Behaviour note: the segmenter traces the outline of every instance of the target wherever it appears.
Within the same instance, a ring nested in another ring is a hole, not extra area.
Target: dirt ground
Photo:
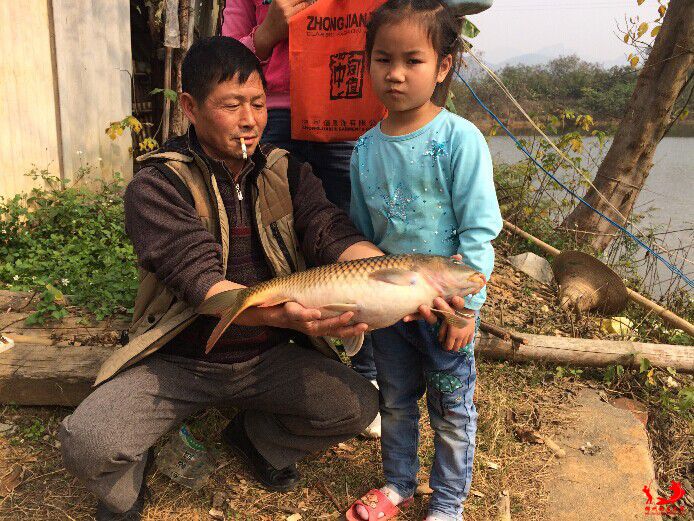
[[[496,514],[496,501],[499,491],[508,490],[511,497],[513,520],[543,520],[544,493],[542,478],[548,466],[554,464],[555,456],[546,446],[519,441],[513,428],[531,429],[553,437],[561,428],[579,384],[565,379],[556,382],[552,373],[541,368],[512,366],[500,363],[480,362],[477,401],[479,415],[478,440],[472,489],[466,508],[466,521],[492,520]],[[153,492],[144,517],[149,521],[210,519],[211,498],[215,492],[223,493],[228,500],[225,505],[227,519],[260,520],[285,520],[294,513],[300,513],[303,519],[336,519],[346,507],[368,489],[383,484],[379,441],[355,439],[301,463],[302,483],[296,491],[288,493],[270,493],[256,486],[252,478],[220,445],[218,435],[226,420],[218,411],[209,411],[189,422],[195,435],[216,453],[217,468],[204,488],[196,492],[185,489],[157,471],[148,479]],[[95,508],[95,499],[63,469],[55,435],[59,421],[71,411],[63,408],[7,406],[0,410],[1,421],[17,426],[11,434],[0,434],[0,477],[12,469],[22,469],[13,492],[3,497],[0,489],[0,520],[89,520]],[[433,456],[433,436],[423,407],[420,459],[422,463],[421,482],[427,482],[426,475]],[[420,521],[426,513],[427,497],[422,495],[399,519]]]
[[[485,521],[497,518],[497,499],[500,492],[509,491],[513,521],[545,520],[547,491],[544,479],[552,465],[560,464],[551,450],[528,432],[552,438],[569,426],[573,399],[581,387],[599,385],[595,380],[557,375],[556,368],[537,365],[517,365],[479,360],[476,397],[479,419],[472,491],[466,503],[465,521]],[[226,519],[243,520],[297,520],[296,513],[306,520],[337,519],[347,506],[370,488],[380,486],[383,482],[379,441],[357,438],[300,463],[302,481],[297,490],[289,493],[270,493],[256,486],[252,478],[221,446],[218,434],[227,420],[214,409],[189,421],[193,432],[215,455],[217,467],[206,486],[197,492],[185,489],[157,471],[148,479],[153,494],[146,507],[145,520],[210,520],[211,499],[215,493],[223,494]],[[0,406],[0,520],[89,520],[95,508],[95,498],[62,468],[59,449],[55,436],[58,424],[71,410],[63,408]],[[576,318],[557,308],[554,288],[546,287],[515,270],[500,257],[490,285],[484,320],[521,332],[589,338],[602,336],[595,320],[589,316]],[[428,469],[433,457],[433,434],[428,425],[425,405],[422,401],[420,459],[423,464],[419,482],[426,483]],[[398,518],[406,521],[421,521],[426,513],[427,496],[418,496],[413,505]],[[89,344],[90,338],[69,339],[76,346]]]

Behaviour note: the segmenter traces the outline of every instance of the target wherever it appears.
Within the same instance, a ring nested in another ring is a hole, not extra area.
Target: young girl
[[[492,163],[484,137],[472,123],[436,105],[445,99],[459,45],[458,24],[438,0],[389,0],[374,13],[368,29],[366,48],[373,88],[388,110],[388,117],[360,138],[351,157],[352,190],[351,217],[360,230],[387,254],[412,253],[447,255],[460,254],[464,263],[490,277],[495,256],[491,242],[501,230],[502,223],[492,177]],[[480,308],[487,297],[484,289],[475,295],[451,301],[458,315],[468,319],[465,328],[437,327],[430,309],[421,309],[425,320],[401,322],[389,328],[374,331],[372,336],[381,396],[383,468],[387,484],[379,490],[373,489],[351,506],[346,515],[349,520],[383,521],[396,516],[400,507],[409,502],[417,486],[418,460],[418,400],[426,391],[430,423],[435,433],[435,455],[430,476],[431,496],[426,521],[459,521],[471,481],[477,417],[473,397],[476,376],[473,352],[473,340]],[[449,304],[438,298],[435,307],[450,311]]]

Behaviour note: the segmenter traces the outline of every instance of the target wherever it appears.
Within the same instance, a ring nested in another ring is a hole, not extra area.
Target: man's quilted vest
[[[158,281],[153,273],[141,269],[139,286],[134,308],[133,320],[129,332],[129,343],[112,354],[102,365],[95,381],[96,386],[156,351],[192,323],[197,316],[195,309],[176,297],[165,285]],[[256,183],[252,184],[252,199],[255,210],[255,222],[267,260],[275,276],[281,276],[306,269],[293,224],[293,207],[290,193],[288,173],[289,159],[287,150],[273,148],[268,152],[266,166],[258,175]],[[210,173],[205,161],[190,149],[176,151],[162,150],[140,156],[137,161],[146,164],[161,162],[179,179],[190,193],[196,210],[205,226],[221,242],[223,268],[226,273],[229,251],[229,223],[215,179]],[[332,357],[336,356],[332,344],[324,339],[311,337],[311,342],[320,352]]]

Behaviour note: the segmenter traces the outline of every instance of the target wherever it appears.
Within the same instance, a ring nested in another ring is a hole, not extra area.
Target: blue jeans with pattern
[[[430,424],[435,434],[434,443],[435,453],[429,484],[433,490],[429,505],[429,512],[447,520],[460,521],[463,509],[463,503],[469,492],[472,474],[477,418],[473,397],[476,379],[473,343],[458,352],[444,350],[438,339],[438,326],[432,326],[424,321],[408,322],[400,322],[388,328],[374,331],[372,336],[381,400],[380,409],[382,420],[382,457],[386,483],[404,497],[412,496],[417,486],[419,429],[419,414],[418,400],[426,393]],[[476,317],[476,332],[479,325],[479,316]]]

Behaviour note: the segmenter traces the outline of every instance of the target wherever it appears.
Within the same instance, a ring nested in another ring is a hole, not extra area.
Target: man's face
[[[217,84],[202,104],[199,103],[189,95],[184,93],[181,100],[186,114],[195,127],[197,137],[205,152],[212,158],[223,161],[231,168],[240,170],[244,160],[239,138],[244,137],[248,156],[252,155],[258,144],[267,122],[266,96],[259,74],[253,73],[244,84],[239,83],[237,77]]]

